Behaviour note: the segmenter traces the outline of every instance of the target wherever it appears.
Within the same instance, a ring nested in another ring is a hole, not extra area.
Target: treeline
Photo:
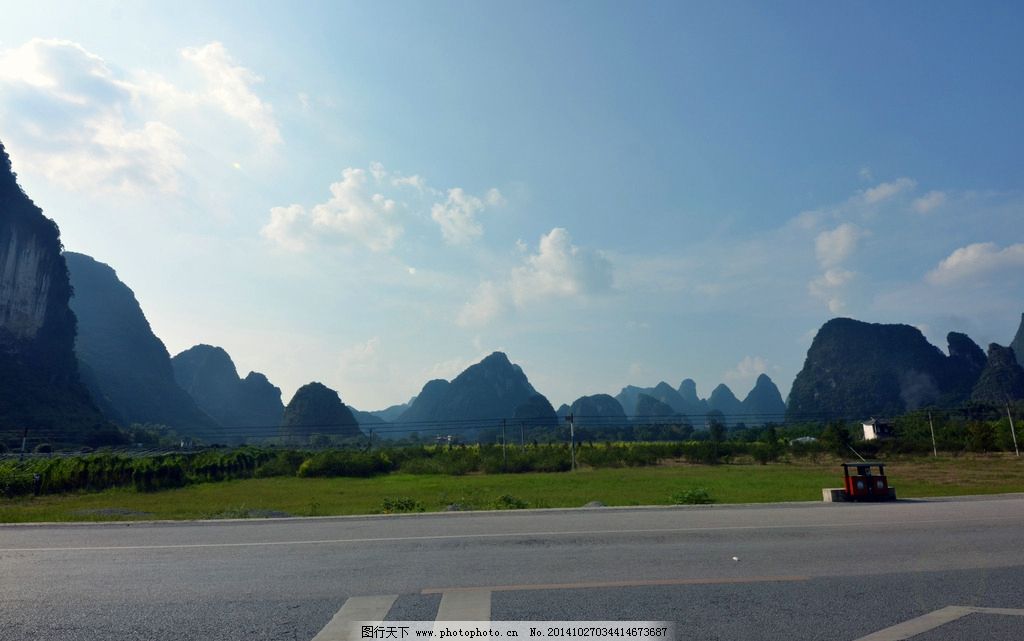
[[[22,461],[14,457],[0,461],[0,495],[8,497],[81,491],[99,491],[111,488],[126,487],[145,492],[177,488],[196,483],[279,476],[318,477],[366,477],[390,473],[462,475],[472,473],[564,472],[572,467],[572,453],[568,443],[519,445],[480,445],[426,446],[391,447],[374,451],[343,449],[316,451],[246,447],[231,451],[216,450],[145,457],[110,454],[93,454],[78,456],[32,457]],[[777,458],[786,450],[781,443],[690,442],[639,443],[612,442],[576,444],[575,453],[577,464],[594,467],[616,467],[653,465],[664,459],[679,459],[694,463],[715,464],[746,456],[764,463]]]

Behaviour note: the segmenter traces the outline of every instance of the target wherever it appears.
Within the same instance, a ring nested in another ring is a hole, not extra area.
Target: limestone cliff
[[[94,406],[80,380],[73,349],[76,329],[76,319],[69,306],[71,291],[57,225],[40,210],[18,185],[5,149],[0,142],[0,432],[14,432],[27,427],[38,438],[59,444],[96,442],[98,434],[107,432],[109,427]],[[10,438],[9,434],[0,434],[0,438]]]

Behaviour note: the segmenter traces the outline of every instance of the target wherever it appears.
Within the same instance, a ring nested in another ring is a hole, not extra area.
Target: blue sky
[[[703,396],[724,381],[742,398],[763,370],[786,394],[818,326],[835,315],[916,325],[940,348],[948,331],[967,331],[979,344],[1010,342],[1024,307],[1024,138],[1023,11],[1017,3],[669,3],[528,2],[256,3],[93,3],[9,6],[0,27],[0,133],[27,192],[60,224],[65,246],[111,264],[134,291],[171,354],[201,342],[224,346],[242,371],[262,371],[289,396],[302,383],[319,379],[361,410],[407,401],[431,377],[451,377],[492,350],[505,350],[556,406],[585,394],[694,377]]]

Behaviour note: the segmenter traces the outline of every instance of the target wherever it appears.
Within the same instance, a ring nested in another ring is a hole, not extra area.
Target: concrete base
[[[847,500],[844,488],[823,488],[822,491],[823,501],[831,503],[838,502],[846,502]]]
[[[850,500],[847,496],[844,488],[822,488],[823,501],[831,503],[838,502],[849,502]],[[889,487],[888,494],[885,498],[879,497],[872,500],[877,501],[896,501],[896,489]]]

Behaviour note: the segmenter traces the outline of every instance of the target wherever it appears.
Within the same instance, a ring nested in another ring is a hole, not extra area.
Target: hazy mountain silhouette
[[[528,427],[547,427],[554,428],[558,426],[559,419],[548,399],[536,392],[515,408],[513,412],[512,421],[516,424]]]
[[[578,398],[573,403],[570,409],[576,426],[625,425],[628,421],[625,413],[620,403],[613,397],[607,394],[597,394]]]
[[[282,419],[284,407],[281,398],[281,390],[271,384],[264,374],[252,371],[244,379],[240,378],[231,357],[223,348],[201,344],[175,355],[171,360],[175,381],[195,400],[196,404],[226,428],[236,428],[229,433],[233,438],[277,436]]]
[[[736,397],[728,386],[723,383],[717,386],[707,400],[709,411],[717,410],[723,414],[729,424],[736,422],[738,416],[743,413],[742,403]]]
[[[1009,347],[1014,350],[1015,357],[1018,363],[1024,366],[1024,313],[1022,313],[1021,322],[1015,335]]]
[[[428,382],[406,411],[398,419],[399,423],[421,422],[446,423],[471,420],[506,419],[513,417],[517,409],[537,394],[520,367],[511,363],[504,353],[494,352],[478,363],[469,367],[450,382],[438,379]]]
[[[663,422],[676,419],[681,415],[673,407],[659,399],[645,393],[641,393],[638,398],[635,411],[633,417],[639,420],[644,420],[647,422]]]
[[[789,417],[826,420],[830,417],[863,418],[874,416],[892,416],[930,404],[951,404],[965,401],[964,390],[973,388],[976,379],[974,362],[978,358],[966,336],[954,333],[950,335],[950,358],[928,342],[917,328],[899,324],[872,324],[845,318],[829,320],[822,326],[809,348],[803,369],[798,373],[790,393],[787,412]]]
[[[772,380],[766,374],[760,374],[757,379],[755,385],[742,402],[741,413],[743,422],[749,425],[757,425],[769,422],[782,422],[787,408],[779,390]]]
[[[989,345],[987,362],[978,379],[971,396],[971,401],[995,405],[1001,405],[1013,401],[1024,400],[1024,370],[1017,361],[1013,349],[994,344]]]
[[[287,441],[300,444],[309,443],[315,435],[337,438],[346,438],[357,437],[363,434],[352,412],[341,400],[337,392],[318,382],[311,382],[299,388],[291,400],[285,408],[282,423],[282,434]]]
[[[217,422],[198,407],[193,399],[175,381],[169,355],[163,343],[154,335],[134,294],[117,276],[112,268],[85,255],[65,252],[73,293],[70,304],[78,318],[78,332],[75,348],[81,367],[83,380],[106,417],[126,426],[136,423],[162,424],[175,428],[180,434],[198,437],[211,441],[222,441],[224,435]]]

